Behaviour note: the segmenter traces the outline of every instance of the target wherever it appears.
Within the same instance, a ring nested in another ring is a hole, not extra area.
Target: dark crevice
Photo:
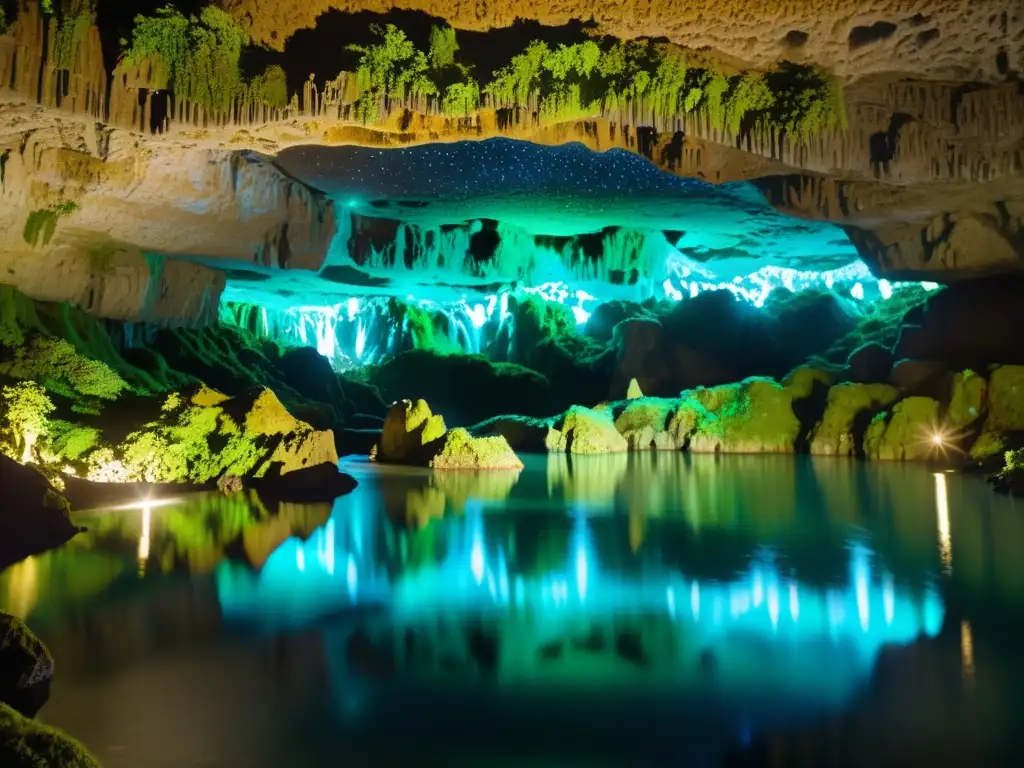
[[[893,35],[897,29],[897,25],[890,22],[880,21],[868,26],[858,26],[851,29],[848,40],[850,49],[855,49],[887,39]]]
[[[809,39],[809,34],[801,30],[791,30],[786,34],[785,39],[786,44],[792,47],[801,47],[807,43]]]

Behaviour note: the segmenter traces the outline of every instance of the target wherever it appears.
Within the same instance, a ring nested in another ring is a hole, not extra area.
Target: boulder
[[[888,348],[877,342],[873,342],[860,346],[849,355],[843,377],[850,382],[861,383],[875,383],[887,381],[894,361],[892,353]]]
[[[629,446],[626,440],[617,430],[611,409],[591,409],[580,406],[573,406],[563,414],[546,440],[546,448],[552,452],[564,452],[574,454],[602,454],[628,451]]]
[[[426,447],[429,458],[426,465],[436,470],[518,470],[523,468],[523,464],[503,437],[497,436],[473,438],[466,429],[458,428],[449,431]]]
[[[893,387],[883,384],[865,384],[846,383],[835,385],[829,390],[825,412],[810,434],[810,453],[817,455],[851,456],[860,451],[863,433],[871,417],[881,409],[890,405],[898,399],[898,391]]]
[[[873,460],[922,460],[937,456],[940,449],[933,441],[939,422],[940,404],[932,398],[920,397],[911,397],[898,402],[890,411],[877,414],[868,427],[864,439],[865,454]]]
[[[80,768],[100,768],[99,762],[74,740],[57,730],[25,717],[6,704],[0,703],[0,764],[5,768]]]
[[[950,431],[958,431],[966,428],[977,422],[984,412],[987,397],[988,381],[970,369],[954,374],[951,381],[951,392],[944,422],[944,427]]]
[[[789,453],[794,451],[801,425],[793,410],[793,395],[785,387],[770,379],[755,377],[736,384],[681,393],[683,402],[674,417],[676,429],[683,430],[687,422],[695,424],[689,434],[688,450],[695,453]]]
[[[22,465],[0,453],[0,491],[5,499],[0,504],[0,570],[29,556],[63,545],[81,531],[69,521],[67,501],[53,489],[48,480],[32,466]]]
[[[615,427],[626,441],[630,451],[649,450],[683,450],[689,430],[679,431],[678,426],[679,422],[673,418],[679,407],[679,401],[674,399],[648,398],[630,400],[615,419]]]
[[[34,717],[48,699],[54,666],[53,659],[45,646],[20,619],[0,612],[0,701],[26,717]]]
[[[417,460],[422,452],[423,446],[440,437],[447,431],[443,416],[432,414],[429,406],[425,400],[420,399],[415,402],[404,400],[395,403],[389,408],[373,458],[382,462],[401,462]]]
[[[271,390],[255,390],[243,396],[231,398],[204,386],[185,392],[175,392],[166,396],[156,418],[131,432],[116,446],[94,449],[84,461],[88,479],[99,482],[187,483],[203,485],[226,473],[240,477],[260,477],[273,467],[282,474],[324,463],[334,465],[338,461],[333,432],[316,429],[292,416]]]
[[[402,463],[428,467],[439,470],[464,469],[486,470],[499,469],[519,469],[523,466],[503,436],[474,437],[464,427],[446,431],[443,417],[432,413],[428,404],[421,399],[415,403],[405,400],[392,405],[385,420],[380,439],[370,454],[371,460],[389,463]]]
[[[470,429],[472,434],[479,436],[499,435],[505,438],[508,443],[514,450],[539,453],[546,452],[548,440],[556,440],[557,436],[553,436],[552,419],[539,419],[521,416],[497,416]]]
[[[1024,366],[1012,365],[1005,365],[995,368],[990,374],[987,386],[987,413],[980,435],[970,451],[971,458],[978,461],[990,460],[1002,453],[1011,434],[1024,431]]]

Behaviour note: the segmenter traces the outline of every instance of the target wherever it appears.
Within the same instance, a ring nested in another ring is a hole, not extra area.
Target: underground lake
[[[786,764],[876,765],[888,753],[935,764],[999,764],[1015,755],[1024,712],[1016,692],[1024,681],[1024,664],[1018,654],[1024,567],[1015,551],[1024,520],[1012,499],[987,493],[979,478],[919,465],[870,465],[823,457],[705,456],[647,453],[589,457],[526,456],[523,471],[455,474],[342,460],[360,486],[329,505],[288,505],[272,518],[258,501],[215,494],[74,515],[89,530],[59,549],[26,560],[0,574],[0,609],[27,618],[61,663],[44,719],[73,733],[107,766],[388,764],[759,765],[767,753],[788,755]]]

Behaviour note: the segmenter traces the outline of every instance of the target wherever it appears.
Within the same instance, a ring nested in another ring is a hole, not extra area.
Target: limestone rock
[[[630,380],[630,382],[626,394],[626,399],[631,400],[644,397],[643,393],[636,379],[634,378]]]
[[[59,766],[63,768],[101,768],[99,763],[82,746],[58,730],[24,717],[6,704],[0,703],[0,764],[7,768],[38,768],[42,766]]]
[[[867,429],[864,440],[865,455],[874,460],[921,460],[936,456],[938,448],[932,440],[939,422],[940,405],[936,400],[924,397],[909,397],[895,404],[890,413],[882,412],[877,415]]]
[[[642,398],[629,401],[615,419],[615,427],[625,439],[630,451],[649,450],[682,450],[689,430],[678,428],[679,421],[674,418],[679,405],[679,400],[655,398]]]
[[[952,378],[950,402],[945,415],[944,426],[947,430],[956,431],[961,430],[975,423],[983,414],[986,404],[988,384],[985,378],[970,370],[954,374]]]
[[[381,433],[381,437],[373,457],[380,462],[402,462],[417,459],[422,452],[423,446],[444,435],[446,427],[442,416],[432,414],[425,400],[420,399],[414,403],[409,400],[402,400],[392,405],[387,414]]]
[[[523,465],[505,439],[499,436],[475,438],[466,430],[461,427],[449,431],[426,447],[429,456],[428,467],[439,470],[481,470],[522,469]]]
[[[461,3],[450,0],[413,0],[403,6],[445,19],[456,28],[481,30],[509,26],[518,18],[529,18],[554,27],[580,19],[593,19],[601,33],[627,38],[643,36],[663,37],[695,49],[709,48],[768,70],[782,56],[814,61],[848,78],[882,72],[927,73],[931,76],[997,78],[999,74],[996,58],[1001,46],[1008,50],[1016,68],[1020,68],[1019,20],[1004,29],[962,5],[920,0],[901,5],[885,0],[818,0],[780,3],[700,0],[655,0],[640,9],[627,0],[595,5],[586,3],[537,0],[526,6],[516,2]],[[256,41],[280,50],[295,30],[314,26],[319,15],[328,10],[387,12],[392,6],[388,0],[321,0],[267,4],[254,0],[224,0],[223,5],[245,24]]]
[[[617,429],[610,410],[606,409],[602,410],[591,409],[580,406],[574,406],[563,415],[547,441],[548,451],[576,454],[601,454],[627,451],[629,447],[626,440]]]
[[[414,402],[403,400],[392,405],[385,420],[379,443],[371,453],[371,460],[394,463],[404,463],[429,467],[438,470],[469,469],[482,470],[519,469],[523,466],[505,438],[501,436],[474,437],[465,428],[446,430],[443,417],[433,414],[424,399]]]
[[[45,646],[20,619],[0,612],[0,702],[11,707],[26,717],[34,717],[48,699],[54,667],[53,659]]]
[[[696,453],[793,453],[800,430],[800,423],[793,411],[793,396],[781,385],[769,379],[751,378],[740,383],[682,393],[684,400],[690,400],[696,407],[690,406],[697,414],[696,425],[689,437],[689,451]]]
[[[996,368],[990,375],[987,387],[987,413],[981,433],[970,451],[971,458],[977,461],[982,461],[997,456],[1003,451],[1007,436],[1012,433],[1024,431],[1024,366],[1006,365]]]
[[[271,468],[282,475],[321,464],[337,464],[338,458],[331,430],[317,430],[293,417],[270,390],[258,391],[232,399],[205,386],[189,392],[166,395],[159,417],[130,432],[117,446],[96,448],[86,459],[88,478],[96,482],[207,483],[224,474],[245,478],[264,476]]]
[[[834,385],[829,391],[826,409],[821,419],[813,429],[810,438],[810,453],[818,455],[852,456],[862,447],[858,443],[858,421],[864,421],[863,427],[867,427],[867,421],[873,414],[895,402],[899,395],[897,389],[884,384],[861,384],[848,383]]]

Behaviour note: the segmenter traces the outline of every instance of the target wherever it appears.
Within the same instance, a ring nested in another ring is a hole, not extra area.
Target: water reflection
[[[273,651],[246,667],[246,679],[290,679],[300,667],[312,684],[276,693],[283,708],[372,722],[389,686],[416,686],[423,713],[443,710],[453,691],[488,691],[503,703],[540,691],[535,703],[570,695],[573,709],[600,703],[623,711],[593,723],[611,734],[623,724],[636,692],[683,701],[731,722],[730,739],[775,717],[803,722],[818,712],[850,709],[891,647],[902,647],[910,660],[921,646],[948,650],[929,656],[928,691],[948,678],[997,710],[1014,685],[994,692],[991,680],[1020,679],[998,645],[1019,619],[1024,598],[1024,569],[1017,551],[1024,525],[1011,500],[992,496],[978,479],[933,474],[917,467],[781,457],[698,457],[658,454],[580,458],[533,457],[521,473],[437,473],[358,464],[346,465],[361,485],[331,505],[282,505],[269,509],[253,496],[203,496],[185,502],[75,518],[91,530],[59,551],[31,558],[0,574],[0,608],[29,617],[60,660],[63,689],[81,687],[87,701],[114,705],[93,687],[100,669],[120,681],[174,657],[191,686],[213,673],[208,650],[226,641],[257,644],[273,637]],[[301,647],[302,663],[288,659],[290,647]],[[912,698],[893,712],[924,705]],[[405,687],[394,698],[408,707]],[[72,728],[90,743],[88,728]]]

